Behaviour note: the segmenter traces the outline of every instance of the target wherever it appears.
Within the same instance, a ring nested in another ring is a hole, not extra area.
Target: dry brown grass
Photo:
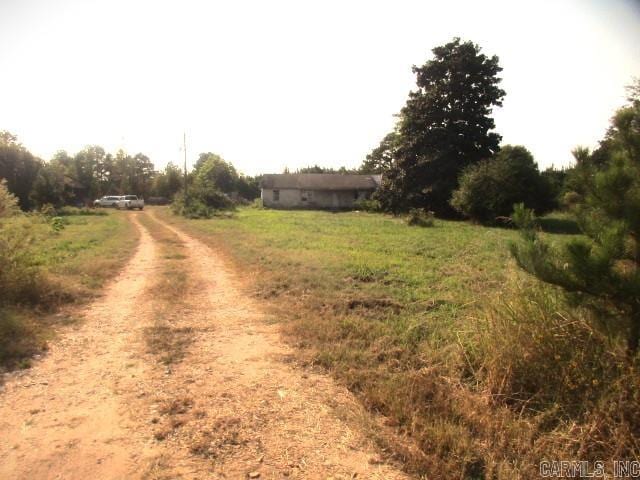
[[[157,276],[151,290],[154,297],[154,306],[155,324],[151,327],[145,329],[144,333],[148,351],[156,356],[163,365],[170,365],[183,360],[193,340],[194,332],[192,328],[179,326],[178,318],[180,313],[180,309],[184,307],[184,299],[191,282],[182,263],[188,257],[182,252],[184,245],[177,236],[147,215],[140,215],[140,221],[159,244],[161,249],[162,267],[161,273]],[[165,316],[167,311],[173,312],[171,317]]]
[[[148,349],[151,353],[157,355],[163,364],[168,365],[179,362],[184,358],[188,347],[192,342],[193,329],[187,327],[183,328],[178,328],[169,326],[166,321],[161,321],[152,327],[145,329],[145,336]]]
[[[245,273],[248,287],[281,325],[305,363],[326,369],[352,390],[370,411],[382,415],[384,426],[372,420],[362,420],[385,453],[402,460],[407,470],[431,479],[537,479],[541,459],[613,460],[640,456],[640,368],[625,361],[619,346],[595,330],[584,312],[573,310],[551,289],[537,290],[537,284],[520,276],[508,259],[507,243],[514,232],[451,222],[426,229],[410,228],[381,216],[334,215],[317,212],[239,212],[235,220],[190,221],[167,217],[217,250],[222,249]]]

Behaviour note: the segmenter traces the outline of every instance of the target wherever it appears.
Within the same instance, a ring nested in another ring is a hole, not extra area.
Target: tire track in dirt
[[[8,379],[0,396],[0,479],[27,479],[88,478],[113,479],[130,478],[154,448],[136,427],[134,406],[127,399],[135,394],[139,380],[144,377],[147,366],[141,360],[136,347],[137,323],[146,321],[145,311],[150,307],[145,290],[156,264],[156,249],[153,240],[134,218],[134,223],[140,232],[140,242],[133,257],[125,268],[105,290],[101,298],[77,313],[84,321],[65,332],[51,344],[48,353],[29,370],[15,374]]]
[[[79,312],[86,320],[62,334],[52,345],[47,355],[30,370],[10,376],[0,396],[0,479],[226,479],[257,478],[352,479],[403,479],[408,477],[392,466],[379,462],[372,445],[353,421],[344,418],[357,416],[360,408],[352,396],[328,377],[298,369],[292,363],[293,353],[281,340],[277,326],[268,324],[258,304],[242,292],[235,273],[207,246],[146,211],[129,215],[141,234],[139,246],[126,268],[105,291],[103,297]],[[164,364],[157,352],[149,351],[148,334],[160,322],[170,338],[177,331],[187,335],[177,360]],[[186,276],[184,296],[174,302],[163,300],[156,280],[172,272]],[[164,242],[181,252],[170,261]],[[169,233],[170,238],[159,234],[157,227]]]
[[[190,270],[197,286],[191,297],[192,306],[200,306],[189,322],[191,327],[206,334],[197,335],[188,355],[174,370],[174,381],[181,379],[194,382],[180,395],[195,402],[190,407],[195,413],[182,425],[179,434],[167,441],[190,451],[193,457],[207,460],[214,478],[245,478],[252,473],[264,478],[348,479],[352,478],[393,479],[408,478],[391,466],[379,462],[372,445],[357,428],[340,419],[345,411],[358,412],[360,407],[347,390],[339,387],[329,377],[296,369],[290,361],[294,353],[281,341],[277,326],[267,324],[258,304],[246,296],[240,288],[235,275],[219,256],[206,245],[159,219],[151,212],[153,218],[175,234],[184,244]],[[164,457],[164,465],[176,464]],[[215,330],[211,333],[207,330],[212,325]]]

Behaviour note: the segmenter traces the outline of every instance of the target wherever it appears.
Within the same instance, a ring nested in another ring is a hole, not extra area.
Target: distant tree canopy
[[[162,172],[157,172],[153,180],[153,189],[154,196],[172,199],[178,191],[182,188],[184,181],[184,175],[182,170],[170,161]]]
[[[211,190],[216,190],[228,195],[236,195],[248,200],[252,200],[260,196],[260,189],[257,180],[251,178],[238,173],[235,168],[230,162],[226,162],[223,158],[216,154],[208,152],[200,154],[193,173],[195,187]]]
[[[18,142],[15,136],[7,132],[0,132],[0,178],[6,179],[8,189],[18,197],[21,208],[27,210],[48,203],[58,206],[65,204],[84,204],[97,197],[107,194],[134,193],[143,196],[151,195],[153,191],[153,180],[156,174],[151,160],[145,155],[140,153],[132,156],[121,150],[114,155],[105,152],[103,148],[95,145],[86,147],[73,156],[64,151],[58,151],[48,163],[35,157]]]
[[[460,177],[458,189],[453,192],[451,204],[456,210],[465,216],[474,220],[486,223],[494,222],[498,216],[509,216],[513,210],[514,203],[523,203],[526,207],[534,209],[538,213],[544,213],[553,207],[553,197],[549,183],[540,173],[532,155],[525,147],[506,145],[491,159],[483,160],[466,168]]]
[[[7,188],[11,192],[17,197],[19,204],[22,209],[30,209],[32,206],[32,201],[30,195],[33,185],[43,164],[41,160],[35,157],[25,148],[19,143],[16,136],[6,131],[0,131],[0,179],[5,179]]]
[[[563,199],[566,193],[566,184],[570,173],[572,169],[571,167],[565,167],[557,169],[552,166],[541,172],[541,174],[548,186],[550,198],[549,199],[552,209],[562,208],[563,204]]]
[[[322,167],[318,165],[314,165],[297,169],[295,173],[302,173],[300,174],[309,173],[317,173],[321,174],[323,173],[338,174],[342,174],[357,173],[357,170],[353,169],[349,169],[343,166],[337,169],[330,167]],[[287,171],[283,173],[289,173],[287,169]]]
[[[495,124],[491,115],[493,106],[501,106],[505,92],[498,86],[501,80],[498,75],[501,70],[496,56],[487,57],[476,44],[456,38],[451,42],[433,49],[433,58],[420,67],[412,67],[417,79],[417,89],[411,92],[407,101],[400,113],[396,130],[384,138],[380,146],[371,153],[363,166],[363,170],[383,173],[383,182],[378,198],[385,209],[396,212],[415,207],[427,208],[441,215],[452,214],[452,208],[449,203],[452,192],[457,186],[458,176],[465,167],[490,157],[498,151],[501,137],[493,131]]]
[[[156,171],[150,158],[142,153],[131,155],[120,149],[113,154],[96,145],[87,146],[74,155],[59,150],[48,163],[36,157],[20,144],[16,136],[6,131],[0,131],[0,179],[6,183],[7,190],[17,197],[20,207],[24,210],[37,208],[45,204],[60,206],[67,204],[86,204],[103,195],[135,194],[144,197],[161,197],[172,199],[183,186],[184,178],[182,169],[170,162],[163,171]],[[238,173],[232,165],[213,153],[202,153],[190,174],[191,182],[230,195],[252,200],[260,195],[258,179],[244,176]]]

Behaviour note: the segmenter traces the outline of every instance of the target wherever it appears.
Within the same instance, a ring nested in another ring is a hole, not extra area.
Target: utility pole
[[[183,132],[183,139],[184,161],[184,192],[185,200],[186,202],[188,196],[187,193],[187,160],[186,139],[186,132]]]

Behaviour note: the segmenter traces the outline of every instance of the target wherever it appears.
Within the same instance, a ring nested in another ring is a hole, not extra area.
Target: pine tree
[[[513,218],[523,234],[523,242],[512,245],[512,252],[520,267],[544,281],[562,287],[571,297],[584,305],[606,309],[622,322],[627,332],[627,344],[630,355],[637,353],[640,340],[640,97],[637,85],[630,98],[631,104],[618,110],[612,120],[612,124],[603,143],[607,146],[607,156],[590,154],[583,149],[577,150],[579,160],[576,170],[580,180],[580,191],[574,193],[576,199],[573,209],[584,237],[570,241],[562,248],[553,247],[536,232],[533,214],[521,205],[517,206]]]

